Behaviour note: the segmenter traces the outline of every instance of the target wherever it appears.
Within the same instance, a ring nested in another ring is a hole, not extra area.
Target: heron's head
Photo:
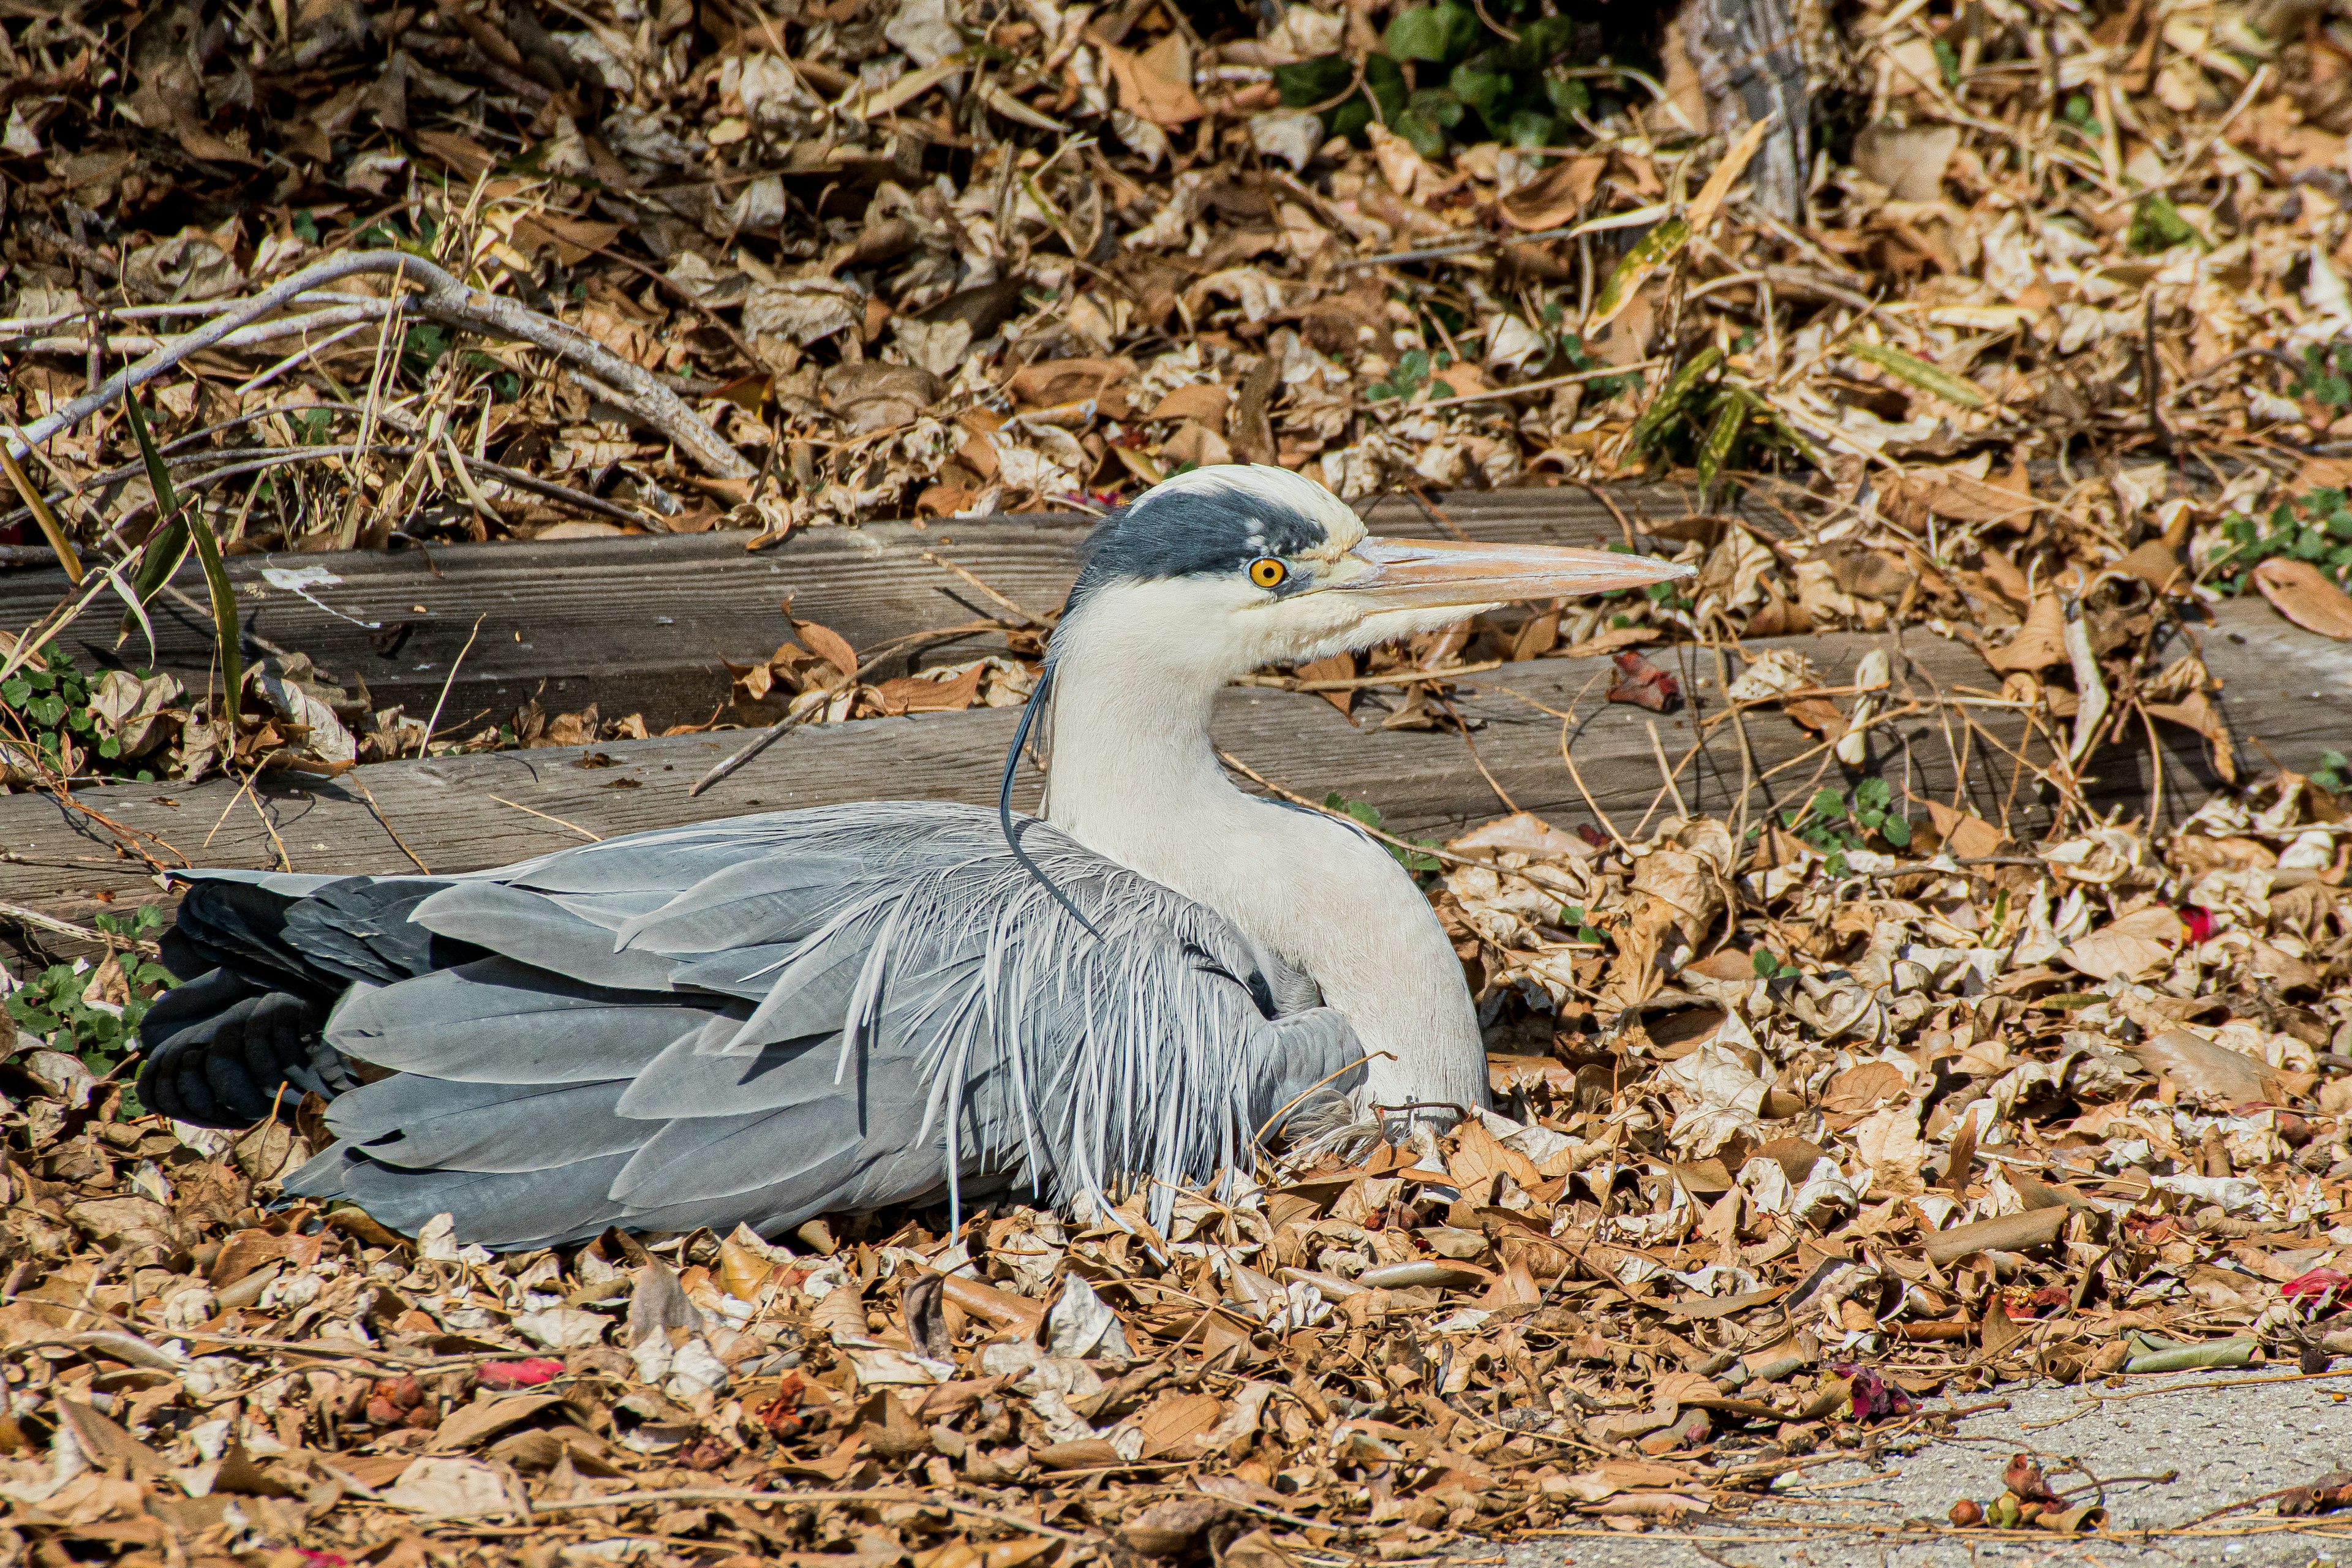
[[[1638,555],[1555,547],[1375,539],[1346,502],[1306,478],[1274,466],[1230,465],[1194,469],[1165,481],[1097,528],[1062,624],[1089,638],[1148,639],[1223,678],[1271,663],[1302,661],[1442,626],[1504,604],[1639,588],[1691,575],[1693,568]]]

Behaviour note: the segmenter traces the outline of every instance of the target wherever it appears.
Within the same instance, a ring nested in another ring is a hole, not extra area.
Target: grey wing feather
[[[1141,1185],[1163,1219],[1174,1190],[1240,1163],[1260,1126],[1322,1079],[1342,1093],[1361,1075],[1354,1036],[1329,1009],[1296,1010],[1312,994],[1213,913],[1036,826],[1024,844],[1107,940],[1091,937],[1010,858],[992,815],[961,806],[895,803],[740,818],[612,840],[459,879],[416,907],[412,918],[445,937],[499,954],[345,995],[327,1030],[334,1047],[398,1074],[343,1095],[330,1112],[341,1142],[299,1172],[289,1191],[359,1201],[390,1225],[456,1214],[461,1237],[509,1247],[587,1236],[611,1223],[667,1229],[740,1220],[769,1231],[824,1212],[1024,1185],[1055,1203],[1089,1203]]]

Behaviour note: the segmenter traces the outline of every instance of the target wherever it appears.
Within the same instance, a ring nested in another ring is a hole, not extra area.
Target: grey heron
[[[1018,1189],[1063,1205],[1149,1185],[1155,1201],[1241,1161],[1254,1139],[1318,1084],[1352,1095],[1357,1109],[1486,1103],[1486,1064],[1476,1019],[1453,946],[1412,879],[1384,847],[1333,818],[1242,793],[1221,768],[1209,736],[1213,698],[1234,677],[1436,628],[1507,602],[1643,587],[1690,569],[1628,553],[1371,538],[1349,505],[1280,468],[1227,466],[1171,478],[1097,528],[1024,719],[1048,726],[1045,803],[1034,820],[951,803],[887,802],[754,815],[587,844],[488,871],[438,877],[195,872],[164,949],[178,984],[145,1016],[140,1094],[148,1107],[189,1122],[240,1126],[313,1091],[337,1140],[289,1179],[289,1193],[356,1203],[395,1229],[453,1214],[458,1238],[511,1249],[583,1238],[612,1226],[671,1232],[743,1222],[772,1235],[820,1214]]]

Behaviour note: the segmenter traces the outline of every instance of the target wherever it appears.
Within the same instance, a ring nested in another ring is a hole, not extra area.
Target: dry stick
[[[1319,694],[1324,693],[1443,682],[1475,674],[1490,672],[1502,668],[1509,661],[1497,659],[1426,671],[1393,672],[1323,679],[1302,679],[1293,677],[1250,675],[1235,679],[1234,685]]]
[[[1746,845],[1750,817],[1750,796],[1755,782],[1755,764],[1750,738],[1745,727],[1744,716],[1734,704],[1732,712],[1735,732],[1740,745],[1742,773],[1738,821],[1735,829],[1735,847]],[[1716,667],[1718,690],[1727,693],[1730,683],[1729,668],[1720,638],[1708,642]]]
[[[1619,524],[1624,536],[1624,542],[1630,550],[1635,546],[1635,531],[1632,522],[1624,511],[1602,487],[1587,480],[1579,479],[1575,481],[1590,494],[1601,502]]]
[[[1646,728],[1654,759],[1661,773],[1664,788],[1673,800],[1679,816],[1688,820],[1690,812],[1679,790],[1675,775],[1704,745],[1704,741],[1696,742],[1681,765],[1668,769],[1661,737],[1654,719],[1646,721]]]
[[[1521,809],[1485,764],[1471,739],[1469,728],[1450,701],[1441,697],[1438,700],[1441,707],[1454,721],[1475,767],[1507,810],[1517,815]]]
[[[1049,619],[1027,609],[999,591],[965,567],[935,552],[925,551],[920,557],[925,563],[936,565],[958,577],[1010,614],[1018,617],[1023,626],[1041,629],[1049,625]]]
[[[105,933],[65,921],[15,903],[0,900],[0,916],[29,928],[74,940],[97,944],[107,944],[109,940]],[[160,946],[156,942],[142,941],[134,944],[138,950],[151,956],[160,955]]]
[[[705,469],[724,478],[751,479],[758,471],[677,395],[645,371],[575,330],[504,298],[480,293],[438,266],[400,251],[357,251],[334,257],[294,274],[278,285],[112,375],[104,384],[7,437],[7,449],[19,456],[224,338],[326,282],[366,273],[391,273],[422,286],[422,293],[406,303],[411,310],[445,326],[530,344],[608,383],[624,395],[631,411],[667,436]]]
[[[257,776],[258,768],[240,781],[239,787],[216,818],[215,823],[199,847],[199,853],[205,851],[238,803],[251,788],[254,777]],[[226,772],[231,778],[236,776],[233,768],[226,768]]]
[[[429,754],[429,747],[455,678],[467,654],[473,646],[480,626],[487,616],[486,611],[477,618],[466,642],[454,660],[420,740],[420,759]]]
[[[313,329],[362,327],[390,314],[390,301],[370,300],[365,303],[336,305],[239,329],[212,346],[227,350],[249,349],[297,336]],[[178,338],[142,332],[102,340],[102,348],[120,356],[171,348]],[[89,345],[79,339],[37,339],[15,345],[15,352],[25,354],[61,354],[79,352]]]
[[[265,829],[278,860],[279,870],[291,874],[294,869],[285,846],[268,813],[252,784],[261,770],[260,763],[256,763],[246,781],[243,797],[250,801]]]
[[[488,795],[489,799],[562,826],[592,842],[604,842],[603,837],[574,823],[492,794]]]
[[[2133,705],[2142,721],[2147,736],[2152,772],[2152,777],[2147,820],[2147,829],[2151,837],[2156,833],[2163,797],[2163,750],[2152,718],[2144,705],[2136,699]]]
[[[423,874],[431,875],[430,868],[401,837],[394,827],[363,782],[357,777],[355,773],[348,781],[360,793],[372,814],[394,842],[419,870]]]

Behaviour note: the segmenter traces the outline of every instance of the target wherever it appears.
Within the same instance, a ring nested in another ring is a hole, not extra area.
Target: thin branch
[[[530,344],[604,381],[623,395],[627,410],[667,437],[705,469],[721,478],[751,480],[758,471],[674,393],[647,373],[581,332],[508,299],[478,291],[434,263],[401,251],[357,251],[333,257],[299,272],[110,377],[103,384],[9,437],[8,450],[18,456],[120,399],[126,390],[141,385],[327,282],[357,275],[385,272],[420,286],[421,294],[404,302],[406,310],[451,328]]]

